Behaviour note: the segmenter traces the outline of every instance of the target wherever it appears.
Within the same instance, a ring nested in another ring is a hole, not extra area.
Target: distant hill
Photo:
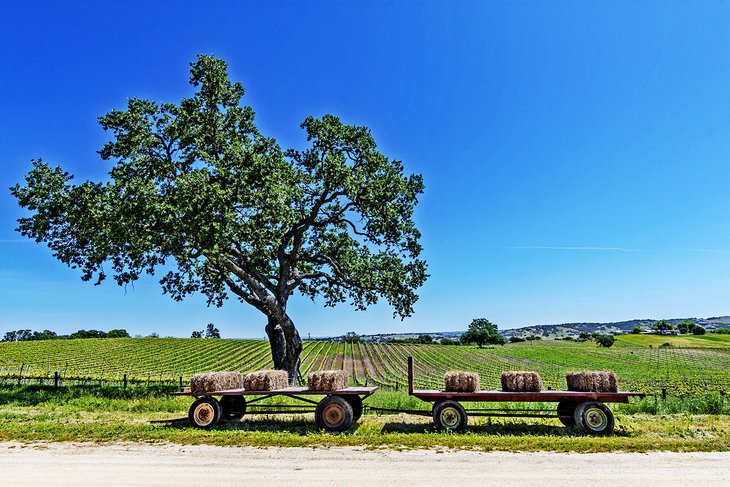
[[[518,337],[539,336],[543,338],[550,338],[570,336],[576,337],[582,332],[608,334],[620,334],[631,333],[636,325],[649,330],[658,319],[635,319],[627,321],[603,323],[591,322],[555,324],[551,325],[536,325],[504,330],[500,331],[507,339],[514,336]],[[458,339],[465,331],[449,331],[443,332],[386,333],[370,335],[360,335],[364,342],[386,343],[395,340],[404,340],[415,339],[422,335],[429,335],[436,341],[442,338]],[[666,319],[670,324],[677,325],[680,321],[688,320],[710,331],[720,327],[730,328],[730,316],[719,316],[721,317],[698,318],[682,318]],[[323,337],[319,340],[336,340],[341,337]]]
[[[603,323],[569,323],[550,325],[537,325],[505,330],[502,333],[508,338],[514,336],[518,337],[537,336],[545,338],[551,338],[565,336],[578,336],[581,332],[611,334],[631,333],[637,325],[648,330],[658,319],[636,319],[628,321]],[[730,328],[730,316],[721,316],[706,318],[684,318],[666,319],[670,324],[677,325],[680,321],[688,320],[710,331],[720,327]]]

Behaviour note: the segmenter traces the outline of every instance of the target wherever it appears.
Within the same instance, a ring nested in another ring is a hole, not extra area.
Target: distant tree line
[[[6,332],[1,341],[6,342],[32,341],[41,340],[70,339],[95,338],[126,338],[130,337],[129,333],[123,329],[114,329],[107,332],[96,330],[86,330],[82,329],[68,335],[60,335],[50,330],[45,330],[40,332],[27,329],[20,329]]]
[[[660,320],[652,324],[651,330],[657,332],[661,332],[677,330],[678,334],[683,334],[704,335],[706,332],[705,328],[689,320],[684,320],[680,322],[675,326],[666,320]],[[642,333],[644,330],[637,324],[632,331],[632,333],[637,334]]]

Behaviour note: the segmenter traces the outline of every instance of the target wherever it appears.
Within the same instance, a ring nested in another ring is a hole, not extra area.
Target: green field
[[[117,387],[81,386],[68,387],[0,385],[0,442],[38,443],[52,441],[92,442],[97,443],[129,442],[220,445],[225,446],[360,446],[368,448],[449,448],[485,451],[557,451],[561,452],[652,451],[730,451],[730,402],[726,401],[721,410],[706,405],[692,406],[693,399],[658,401],[647,399],[628,405],[613,405],[617,426],[613,436],[597,437],[584,434],[575,428],[564,428],[557,419],[499,418],[469,417],[469,428],[463,433],[437,431],[430,418],[405,414],[379,415],[367,413],[346,432],[337,435],[325,432],[315,426],[312,414],[275,416],[247,415],[241,420],[222,423],[210,430],[193,429],[186,420],[168,421],[184,417],[191,402],[190,398],[169,395],[170,386],[132,387],[125,389]],[[365,401],[372,406],[409,408],[420,402],[403,392],[379,392]],[[642,413],[643,405],[649,407],[657,405],[663,409]],[[715,402],[725,400],[715,393]],[[428,408],[427,403],[420,403],[420,408]]]
[[[191,398],[171,396],[181,375],[186,382],[192,373],[210,370],[239,370],[244,372],[272,366],[267,341],[198,339],[98,339],[0,343],[0,441],[156,442],[242,446],[361,446],[369,448],[457,448],[514,451],[730,451],[730,354],[725,335],[719,347],[708,347],[709,340],[686,342],[683,337],[661,337],[661,343],[646,343],[647,337],[622,336],[613,348],[601,348],[590,342],[580,343],[558,340],[534,341],[484,349],[459,346],[396,344],[352,344],[305,341],[302,371],[334,368],[348,370],[352,384],[380,385],[384,389],[366,400],[366,405],[404,410],[427,409],[431,406],[405,393],[406,357],[414,356],[417,388],[442,388],[443,373],[450,369],[479,371],[483,389],[499,388],[499,377],[503,370],[538,370],[548,388],[563,389],[565,371],[580,369],[610,369],[618,373],[621,390],[641,390],[652,395],[625,405],[610,405],[616,416],[616,432],[610,437],[593,437],[563,426],[555,419],[470,417],[468,430],[462,434],[437,431],[428,417],[401,414],[381,416],[367,413],[347,432],[335,435],[318,430],[310,414],[277,416],[247,415],[240,421],[224,423],[209,431],[191,428],[187,421],[155,423],[151,421],[185,417]],[[473,404],[474,408],[554,408],[554,404],[483,404]],[[74,387],[54,387],[48,384],[56,370]],[[117,381],[124,375],[143,383],[121,388]],[[667,388],[667,399],[662,399],[661,388]],[[98,385],[112,381],[112,387]]]
[[[624,345],[628,346],[657,347],[667,343],[675,347],[692,348],[730,348],[730,335],[708,333],[704,335],[682,335],[676,336],[646,335],[638,334],[620,335],[616,337],[616,345],[620,346]]]
[[[406,383],[406,357],[414,356],[417,388],[440,388],[444,371],[456,369],[480,372],[483,389],[499,389],[501,372],[507,370],[534,370],[539,371],[547,388],[565,389],[565,372],[572,370],[613,370],[618,375],[621,389],[653,393],[665,388],[670,395],[684,395],[711,390],[730,393],[730,337],[726,335],[710,335],[695,337],[663,337],[640,335],[626,335],[618,338],[615,347],[602,348],[591,342],[580,343],[560,340],[533,341],[483,349],[461,346],[398,344],[350,344],[320,341],[306,341],[302,355],[302,375],[310,370],[341,369],[348,371],[352,385],[378,385],[384,388],[404,390]],[[0,382],[22,381],[27,378],[50,380],[56,371],[67,381],[106,382],[120,381],[125,374],[131,382],[187,381],[193,373],[214,370],[236,370],[247,372],[272,366],[268,342],[259,340],[180,339],[174,338],[121,338],[110,339],[61,340],[0,343]]]

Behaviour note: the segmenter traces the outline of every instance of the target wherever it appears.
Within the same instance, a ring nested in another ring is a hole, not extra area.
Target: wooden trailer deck
[[[414,370],[412,357],[407,358],[408,394],[427,402],[434,403],[431,412],[423,410],[401,410],[381,408],[370,408],[376,411],[387,412],[404,412],[414,414],[432,416],[436,426],[442,429],[453,430],[462,430],[466,427],[468,415],[477,416],[524,417],[539,418],[554,418],[559,420],[566,426],[577,426],[588,434],[603,435],[612,433],[614,426],[613,412],[603,403],[628,403],[631,397],[644,397],[646,394],[634,392],[549,391],[531,392],[482,391],[472,392],[453,392],[433,390],[414,390]],[[554,402],[558,403],[556,409],[480,409],[467,410],[460,404],[464,402],[536,402],[545,403]]]

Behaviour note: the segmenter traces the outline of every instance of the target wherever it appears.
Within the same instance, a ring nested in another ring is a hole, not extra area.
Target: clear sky
[[[430,274],[412,319],[395,321],[385,304],[360,313],[345,304],[332,310],[298,297],[293,299],[289,310],[303,337],[359,332],[463,330],[473,318],[486,317],[502,328],[579,321],[612,321],[636,318],[705,317],[730,313],[730,5],[720,2],[51,2],[4,2],[0,17],[0,330],[45,327],[64,334],[82,328],[126,328],[130,333],[184,336],[212,321],[226,337],[263,337],[264,316],[232,300],[222,309],[206,308],[202,297],[178,303],[163,295],[155,278],[145,278],[124,290],[109,280],[97,287],[81,281],[77,272],[54,260],[47,248],[25,240],[13,229],[22,213],[6,188],[22,180],[35,156],[63,167],[80,179],[104,180],[111,166],[96,155],[106,138],[95,119],[134,96],[174,102],[189,94],[188,64],[199,53],[215,54],[229,62],[231,77],[244,83],[260,129],[286,147],[306,143],[299,123],[308,115],[336,114],[348,123],[369,125],[382,152],[425,177],[426,191],[416,212]]]

